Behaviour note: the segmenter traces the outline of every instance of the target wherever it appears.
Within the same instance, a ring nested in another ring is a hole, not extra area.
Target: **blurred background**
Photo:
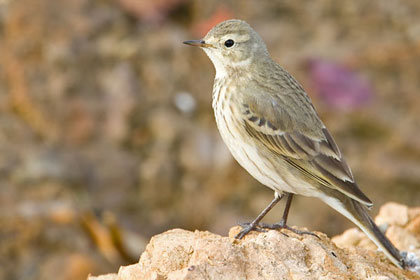
[[[85,279],[87,275],[117,271],[118,266],[136,262],[150,237],[172,228],[207,230],[224,235],[238,222],[250,221],[272,200],[273,193],[255,181],[232,159],[217,131],[211,107],[211,95],[214,73],[212,64],[202,51],[182,44],[184,40],[202,38],[214,24],[229,18],[240,18],[249,22],[264,39],[273,58],[287,69],[303,84],[347,159],[361,187],[375,204],[372,214],[386,201],[395,201],[411,206],[420,205],[420,2],[416,0],[285,1],[93,0],[0,0],[0,279]],[[353,224],[315,199],[296,197],[288,223],[325,232],[332,237]],[[280,219],[284,204],[274,209],[265,221],[274,223]]]

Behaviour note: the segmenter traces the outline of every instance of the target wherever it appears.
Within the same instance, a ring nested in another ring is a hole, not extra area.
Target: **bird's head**
[[[193,46],[197,46],[203,49],[212,61],[216,69],[216,75],[219,76],[226,75],[229,71],[241,68],[247,69],[253,62],[264,59],[269,57],[266,47],[260,36],[251,28],[249,24],[244,21],[235,19],[231,19],[220,23],[211,29],[203,39],[199,40],[186,41],[183,43]]]

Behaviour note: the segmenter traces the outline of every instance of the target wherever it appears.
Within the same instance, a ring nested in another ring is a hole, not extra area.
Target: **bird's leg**
[[[259,228],[259,223],[268,212],[285,196],[276,192],[275,197],[265,209],[250,223],[244,223],[239,225],[243,228],[242,229],[235,237],[237,239],[241,239],[250,232],[254,230],[255,231],[266,231],[264,230]]]
[[[293,194],[291,193],[287,193],[287,199],[286,204],[281,221],[277,223],[273,224],[262,224],[259,226],[263,229],[287,229],[297,234],[301,235],[306,234],[314,236],[318,238],[319,240],[319,237],[315,234],[309,231],[304,231],[298,230],[288,226],[287,224],[287,220],[291,204],[293,198]]]

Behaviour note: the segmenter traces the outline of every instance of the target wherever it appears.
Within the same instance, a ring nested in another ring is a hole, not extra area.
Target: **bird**
[[[242,230],[234,237],[241,239],[252,231],[265,231],[269,229],[288,229],[300,234],[314,234],[287,226],[287,219],[293,196],[298,195],[318,198],[356,224],[385,254],[393,264],[400,268],[405,268],[405,261],[398,250],[382,232],[369,215],[368,211],[373,205],[371,200],[362,192],[336,143],[319,116],[310,98],[304,89],[294,77],[272,59],[263,40],[255,30],[245,21],[237,19],[230,19],[217,24],[201,39],[184,41],[184,44],[201,48],[207,54],[214,66],[216,72],[213,87],[212,104],[218,129],[224,142],[237,162],[258,181],[274,191],[274,199],[252,222],[241,224]],[[281,221],[272,225],[260,223],[262,219],[283,197],[288,197]]]

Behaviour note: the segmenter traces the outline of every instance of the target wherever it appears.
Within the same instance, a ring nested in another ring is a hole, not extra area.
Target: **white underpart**
[[[261,160],[255,147],[237,138],[231,138],[229,130],[234,134],[239,133],[236,128],[232,125],[228,130],[226,121],[229,122],[234,122],[232,113],[227,114],[218,110],[215,109],[215,115],[218,128],[223,139],[235,160],[256,179],[263,184],[276,191],[284,191],[287,187],[287,185],[276,172],[273,172],[273,167],[268,165],[266,162]],[[254,161],[255,165],[250,162],[250,158]],[[261,173],[262,170],[264,174]]]
[[[225,65],[222,62],[222,58],[217,57],[217,53],[212,50],[208,48],[203,48],[203,49],[212,62],[215,68],[216,72],[216,78],[223,78],[227,76],[227,73]]]
[[[382,244],[375,235],[371,233],[368,228],[357,220],[343,205],[338,199],[324,195],[321,195],[319,198],[325,203],[346,217],[360,228],[377,246],[397,267],[401,267],[400,263],[386,250]]]
[[[246,142],[240,135],[246,134],[245,128],[240,125],[232,125],[239,122],[241,118],[240,113],[235,111],[235,107],[225,104],[223,111],[222,104],[217,104],[223,102],[228,102],[226,96],[226,88],[224,87],[220,90],[215,90],[213,98],[213,106],[215,114],[216,122],[222,138],[236,161],[256,179],[261,183],[279,193],[288,192],[308,196],[318,196],[318,190],[308,183],[298,179],[291,174],[284,174],[288,177],[284,179],[279,175],[278,169],[282,169],[282,166],[275,166],[267,160],[261,158],[261,154],[250,137]],[[233,93],[235,89],[230,88]],[[231,106],[233,110],[230,110]]]

